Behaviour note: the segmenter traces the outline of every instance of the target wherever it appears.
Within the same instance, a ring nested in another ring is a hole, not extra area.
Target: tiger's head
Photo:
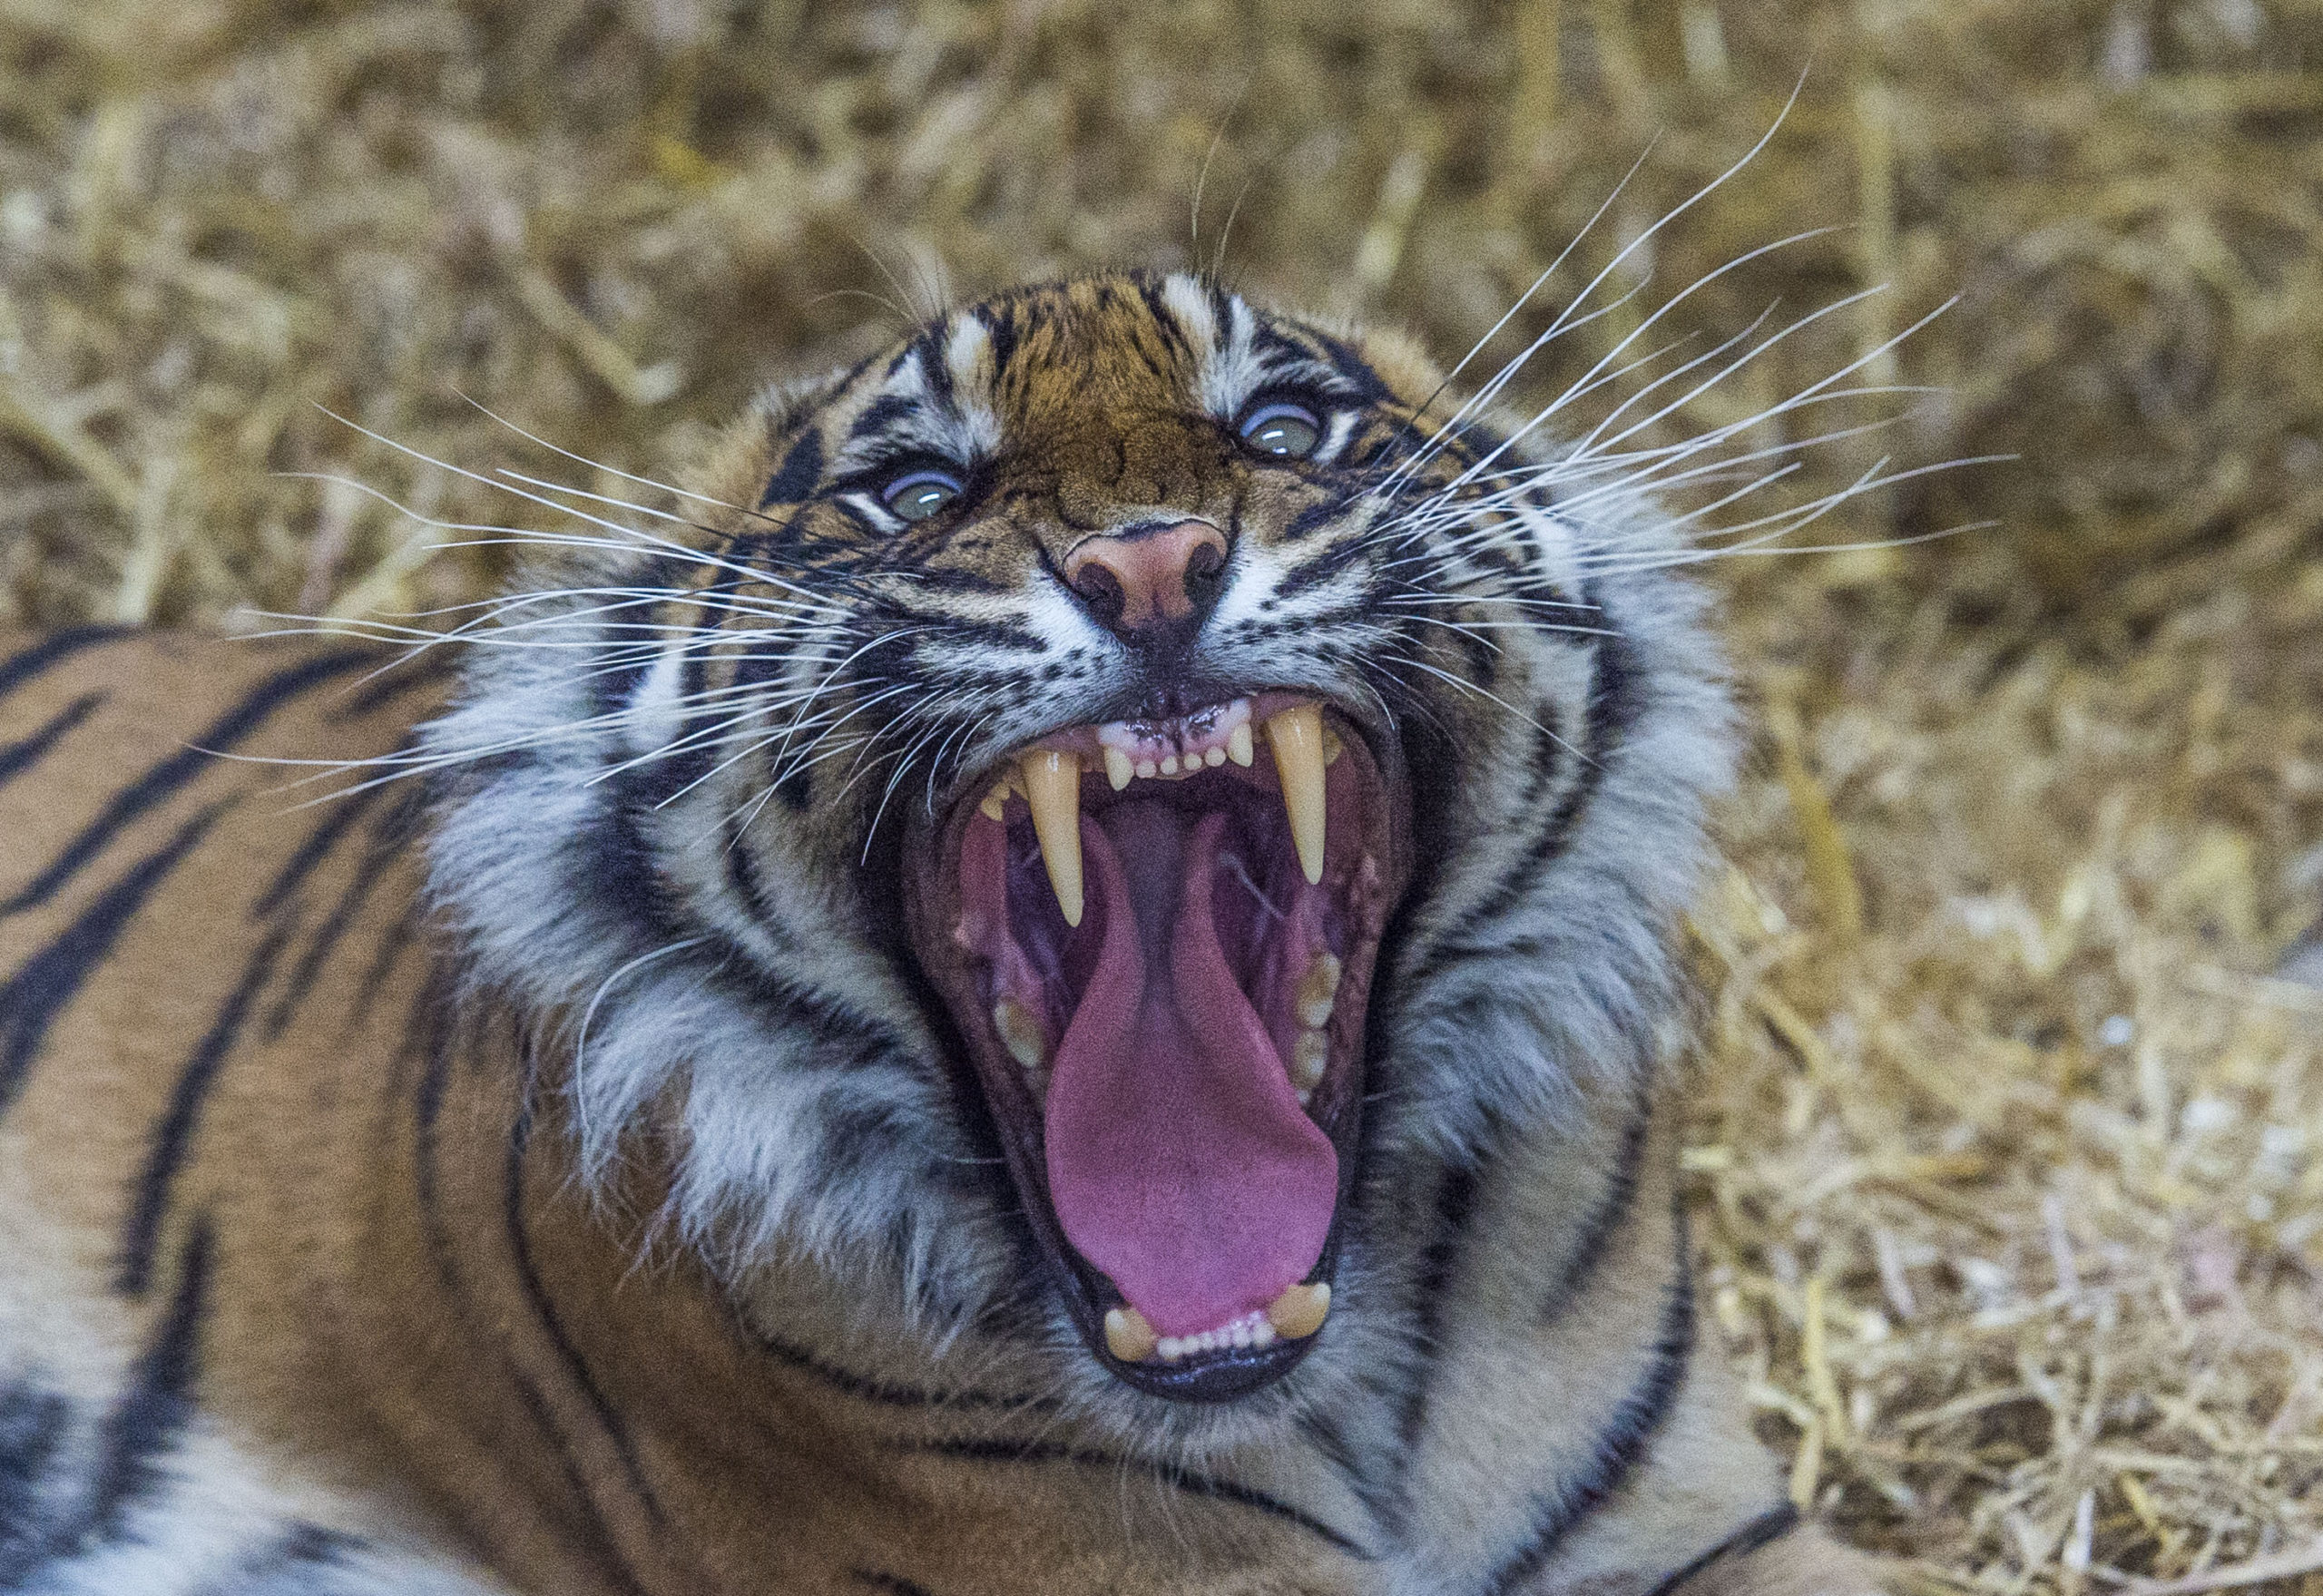
[[[427,748],[447,769],[432,874],[480,984],[565,1025],[571,1135],[584,1172],[603,1178],[638,1147],[662,1150],[668,1219],[715,1259],[746,1307],[760,1280],[806,1262],[846,1280],[858,1328],[1010,1344],[1087,1410],[1176,1434],[1248,1433],[1414,1341],[1424,1230],[1412,1215],[1438,1179],[1598,1088],[1630,1091],[1652,1065],[1673,1001],[1669,933],[1700,862],[1701,798],[1726,778],[1728,710],[1695,596],[1664,572],[1679,545],[1612,457],[1512,440],[1400,338],[1264,311],[1203,278],[1122,273],[1012,291],[939,318],[854,369],[773,394],[733,428],[674,516],[603,516],[564,540],[593,546],[510,596]]]

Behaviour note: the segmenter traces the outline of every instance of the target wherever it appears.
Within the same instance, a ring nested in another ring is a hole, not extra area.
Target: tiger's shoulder
[[[424,1516],[364,1488],[360,1425],[338,1422],[340,1446],[316,1446],[311,1411],[339,1396],[287,1327],[322,1306],[333,1271],[321,1270],[306,1302],[287,1297],[267,1256],[332,1254],[304,1169],[365,1157],[360,1131],[333,1115],[331,1099],[377,1066],[382,1054],[356,1017],[384,996],[409,945],[414,812],[406,794],[312,799],[349,786],[341,763],[396,755],[414,720],[441,700],[442,680],[377,649],[338,643],[248,641],[91,628],[0,640],[0,1231],[7,1237],[0,1311],[0,1587],[56,1591],[363,1596],[388,1591],[471,1596],[495,1587],[422,1542]]]

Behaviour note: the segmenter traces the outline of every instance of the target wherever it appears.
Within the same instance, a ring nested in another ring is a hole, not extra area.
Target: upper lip
[[[1141,720],[1168,720],[1171,736],[1206,720],[1211,738],[1193,743],[1197,755],[1220,749],[1237,765],[1267,764],[1269,754],[1250,749],[1247,729],[1294,710],[1309,712],[1292,720],[1356,748],[1381,813],[1360,816],[1364,856],[1377,856],[1385,901],[1365,930],[1363,985],[1367,988],[1369,959],[1408,869],[1408,828],[1398,748],[1333,701],[1296,690],[1261,690],[1198,708],[1191,716],[1131,718],[1103,723],[1065,722],[1030,738],[955,783],[932,820],[918,823],[906,857],[926,861],[927,868],[907,869],[906,909],[924,965],[956,1010],[1007,1161],[1025,1199],[1024,1209],[1071,1301],[1086,1342],[1122,1379],[1159,1394],[1205,1400],[1230,1397],[1267,1383],[1296,1364],[1312,1343],[1293,1338],[1186,1369],[1122,1361],[1108,1350],[1102,1328],[1112,1288],[1066,1242],[1046,1180],[1041,1106],[1020,1069],[1011,1067],[973,1005],[959,1003],[968,962],[942,919],[956,908],[956,863],[967,823],[997,788],[1024,788],[1023,771],[1035,756],[1063,755],[1119,780],[1122,756],[1134,751]],[[1339,1246],[1339,1222],[1355,1170],[1364,1049],[1358,1034],[1346,1049],[1353,1079],[1338,1082],[1316,1105],[1316,1118],[1340,1150],[1338,1197],[1320,1260],[1310,1278],[1330,1279]],[[1300,837],[1300,867],[1311,881],[1317,877]],[[1079,884],[1056,881],[1061,901]],[[1077,906],[1066,903],[1067,918],[1078,923]],[[1341,1070],[1335,1043],[1332,1070]]]

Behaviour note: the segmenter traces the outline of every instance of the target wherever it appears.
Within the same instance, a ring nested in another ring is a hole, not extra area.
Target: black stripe
[[[10,1589],[45,1541],[38,1520],[44,1495],[43,1485],[52,1478],[71,1414],[70,1405],[61,1395],[19,1383],[0,1391],[0,1589]]]
[[[1468,1232],[1482,1183],[1476,1169],[1448,1170],[1439,1186],[1428,1244],[1423,1250],[1420,1276],[1415,1290],[1415,1328],[1409,1343],[1416,1349],[1417,1365],[1412,1372],[1397,1421],[1403,1455],[1407,1459],[1415,1454],[1426,1419],[1427,1385],[1439,1346],[1442,1313],[1465,1237]]]
[[[34,880],[0,906],[0,915],[19,913],[46,902],[124,827],[213,766],[215,755],[241,742],[286,703],[321,683],[377,660],[377,652],[367,648],[318,654],[272,675],[197,735],[191,745],[162,760],[113,797],[100,814]]]
[[[349,723],[368,717],[401,697],[438,684],[456,672],[462,654],[440,645],[429,645],[424,653],[409,654],[380,668],[372,681],[358,686],[331,710],[328,720],[334,725]]]
[[[848,1396],[884,1406],[950,1410],[990,1410],[1048,1413],[1056,1411],[1062,1405],[1054,1398],[1006,1395],[970,1389],[945,1393],[885,1383],[823,1361],[803,1347],[761,1332],[752,1332],[752,1340],[764,1351],[789,1367],[809,1376]]]
[[[397,806],[380,817],[355,876],[309,942],[265,1023],[265,1034],[270,1041],[279,1037],[295,1016],[318,979],[325,963],[382,878],[413,837],[425,799],[422,788],[407,788]]]
[[[1294,516],[1277,535],[1277,542],[1289,543],[1299,541],[1340,520],[1347,512],[1344,503],[1335,500],[1328,500],[1309,506]]]
[[[210,1220],[205,1214],[195,1220],[179,1256],[177,1287],[171,1304],[132,1371],[129,1385],[102,1426],[102,1450],[79,1531],[70,1544],[76,1550],[93,1541],[116,1538],[129,1508],[154,1493],[167,1479],[161,1462],[193,1412],[193,1389],[198,1375],[200,1337],[205,1316],[212,1258]]]
[[[1601,787],[1612,759],[1642,709],[1644,690],[1631,645],[1617,635],[1602,639],[1593,657],[1587,719],[1589,745],[1571,784],[1518,862],[1504,875],[1489,898],[1466,918],[1480,926],[1515,906],[1538,878],[1541,872],[1565,852],[1572,836]],[[1527,955],[1535,950],[1522,940],[1506,944],[1446,943],[1430,951],[1410,980],[1414,986],[1421,985],[1452,964],[1472,958]]]
[[[779,467],[765,487],[757,507],[762,511],[777,504],[800,504],[809,498],[820,483],[825,465],[820,434],[811,423],[805,426],[785,455]]]
[[[62,739],[86,719],[105,699],[105,693],[92,692],[77,698],[34,732],[18,740],[0,746],[0,783],[5,783],[36,763]]]
[[[1141,275],[1132,280],[1167,350],[1172,357],[1181,359],[1191,352],[1191,345],[1186,331],[1166,302],[1163,281]]]
[[[1582,1470],[1537,1499],[1543,1503],[1524,1542],[1484,1587],[1485,1596],[1505,1596],[1531,1579],[1566,1535],[1606,1503],[1644,1455],[1675,1403],[1686,1373],[1695,1329],[1695,1307],[1682,1209],[1677,1215],[1676,1272],[1668,1290],[1647,1368],[1599,1433],[1593,1455]]]
[[[1730,1557],[1745,1557],[1795,1530],[1802,1521],[1797,1506],[1787,1502],[1751,1519],[1734,1533],[1662,1580],[1646,1596],[1672,1596],[1678,1589],[1713,1564]]]
[[[1635,1200],[1652,1116],[1651,1103],[1640,1102],[1624,1130],[1621,1147],[1604,1192],[1583,1225],[1578,1241],[1562,1268],[1550,1296],[1538,1309],[1544,1322],[1554,1318],[1568,1306],[1601,1262]]]
[[[1301,324],[1298,329],[1320,348],[1341,378],[1356,389],[1365,400],[1376,405],[1392,402],[1396,397],[1373,367],[1343,340],[1312,327]]]
[[[154,1129],[123,1234],[115,1288],[129,1296],[142,1296],[149,1288],[162,1224],[173,1182],[185,1160],[205,1100],[260,992],[269,979],[289,930],[280,926],[269,935],[247,962],[243,974],[180,1072],[166,1111]]]
[[[1520,860],[1474,917],[1477,922],[1495,916],[1513,906],[1534,881],[1540,872],[1566,850],[1572,833],[1601,786],[1609,765],[1642,707],[1642,690],[1633,650],[1627,641],[1616,635],[1602,638],[1592,657],[1592,674],[1585,718],[1587,746],[1574,779]]]
[[[854,443],[877,435],[915,413],[919,406],[919,401],[893,395],[882,395],[868,405],[849,428],[848,442]]]
[[[1287,1502],[1232,1481],[1173,1470],[1139,1458],[1051,1444],[958,1438],[906,1444],[899,1449],[966,1461],[1034,1464],[1062,1462],[1119,1473],[1134,1470],[1177,1491],[1246,1507],[1307,1531],[1353,1559],[1368,1562],[1375,1560],[1359,1543]]]
[[[1287,600],[1339,573],[1366,557],[1368,552],[1361,540],[1349,539],[1325,545],[1320,553],[1287,573],[1276,584],[1273,595],[1277,600]]]
[[[347,1023],[348,1031],[363,1023],[400,955],[416,939],[415,915],[408,912],[395,918],[382,937],[377,953],[357,985]]]
[[[162,847],[134,866],[85,909],[73,924],[25,963],[0,988],[0,1112],[5,1112],[20,1091],[51,1025],[108,953],[144,901],[211,827],[225,806],[221,802],[195,816]]]
[[[945,352],[947,330],[943,322],[930,326],[916,343],[916,350],[919,357],[919,368],[934,405],[949,411],[953,408],[955,393],[953,378]]]
[[[0,661],[0,697],[5,697],[71,656],[86,649],[126,636],[128,629],[110,626],[90,626],[57,632]]]
[[[626,1425],[604,1393],[554,1307],[534,1263],[524,1215],[524,1160],[531,1134],[536,1084],[528,1055],[522,1099],[508,1140],[504,1171],[504,1224],[523,1295],[568,1378],[578,1386],[616,1452],[632,1489],[642,1505],[649,1521],[659,1530],[665,1523],[664,1512],[646,1476]]]
[[[995,308],[979,308],[974,313],[985,326],[990,338],[993,357],[992,382],[996,391],[1016,351],[1022,335],[1014,306],[1002,306]]]
[[[250,908],[253,920],[270,915],[326,857],[335,845],[387,789],[381,786],[369,786],[328,800],[325,819],[312,830]]]
[[[446,994],[432,986],[421,995],[415,1023],[425,1028],[420,1045],[426,1061],[414,1098],[416,1196],[423,1224],[423,1236],[441,1288],[451,1303],[469,1344],[481,1346],[497,1335],[497,1316],[486,1317],[471,1297],[460,1270],[451,1225],[442,1206],[437,1131],[458,1043],[455,1033],[460,1024]],[[527,1416],[554,1454],[586,1535],[627,1593],[645,1596],[645,1591],[600,1518],[589,1510],[594,1503],[589,1477],[575,1456],[536,1381],[507,1354],[503,1342],[500,1365]]]

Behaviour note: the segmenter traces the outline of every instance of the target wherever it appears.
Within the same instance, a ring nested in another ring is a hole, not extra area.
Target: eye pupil
[[[1261,406],[1245,419],[1240,430],[1244,444],[1257,453],[1275,458],[1303,458],[1311,455],[1321,441],[1322,430],[1320,419],[1302,406],[1277,403]]]

